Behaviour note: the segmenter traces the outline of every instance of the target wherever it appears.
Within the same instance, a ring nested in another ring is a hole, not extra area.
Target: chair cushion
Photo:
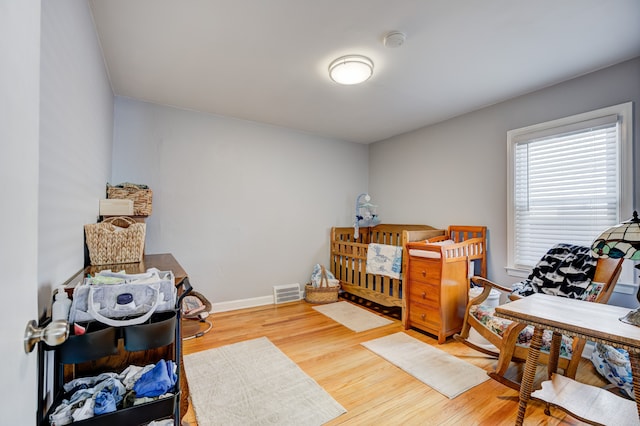
[[[494,315],[494,308],[486,305],[473,305],[470,310],[469,313],[479,321],[487,328],[499,336],[503,337],[505,331],[513,321],[498,317]],[[533,326],[528,326],[519,333],[516,344],[524,347],[528,347],[532,339],[534,329]],[[563,334],[560,347],[560,356],[566,358],[571,358],[572,352],[572,338],[564,335]],[[552,337],[552,332],[546,329],[543,333],[541,351],[549,353],[550,349]]]
[[[534,268],[528,278],[524,281],[513,285],[513,293],[523,297],[536,293],[541,293],[583,300],[588,294],[587,290],[594,276],[597,260],[591,256],[591,251],[589,247],[566,244],[557,244],[546,253]]]

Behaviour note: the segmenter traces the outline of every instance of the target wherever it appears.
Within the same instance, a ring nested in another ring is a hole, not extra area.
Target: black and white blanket
[[[582,299],[594,276],[597,259],[591,256],[591,249],[587,247],[561,243],[554,246],[543,256],[527,279],[514,285],[512,293],[522,296],[528,296],[534,293],[541,293],[577,299]]]

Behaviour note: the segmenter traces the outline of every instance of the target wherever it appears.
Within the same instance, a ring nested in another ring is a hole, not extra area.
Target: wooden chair
[[[527,280],[513,286],[516,290],[499,285],[477,275],[471,279],[472,283],[483,287],[483,292],[467,303],[462,331],[453,338],[476,350],[498,358],[497,370],[488,374],[494,379],[518,391],[520,384],[506,378],[505,375],[511,361],[525,362],[533,329],[522,324],[493,316],[493,308],[481,305],[489,296],[492,288],[507,293],[511,301],[521,297],[535,292],[542,292],[563,297],[577,298],[598,303],[607,303],[620,274],[623,259],[591,258],[587,247],[572,246],[567,244],[560,244],[555,246],[543,257]],[[564,369],[564,375],[574,379],[582,352],[586,343],[584,339],[562,336],[560,356],[558,360],[558,367]],[[585,258],[589,259],[593,274],[593,279],[579,280],[582,286],[574,287],[575,277],[570,275],[577,268],[583,267]],[[471,327],[498,349],[497,352],[477,345],[468,340]],[[545,330],[539,362],[547,364],[549,360],[549,349],[552,333]],[[548,286],[547,276],[552,277],[555,282]],[[562,275],[568,269],[572,272],[568,275]],[[579,256],[574,255],[576,251],[582,252]],[[560,277],[563,281],[558,285]]]

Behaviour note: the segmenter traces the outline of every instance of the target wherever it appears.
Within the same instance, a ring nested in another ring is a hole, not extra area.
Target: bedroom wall
[[[9,425],[27,425],[35,423],[37,383],[37,353],[26,355],[22,349],[25,325],[37,316],[36,280],[37,276],[34,266],[37,262],[38,142],[39,105],[40,17],[41,11],[40,0],[17,1],[3,2],[0,8],[0,51],[3,55],[0,71],[0,180],[4,183],[0,187],[0,197],[2,204],[0,211],[0,267],[3,273],[3,283],[5,290],[4,303],[0,312],[0,338],[3,343],[0,349],[2,386],[0,392],[1,423]]]
[[[87,2],[72,0],[60,0],[54,2],[42,1],[41,40],[40,122],[39,200],[38,213],[38,262],[39,308],[41,313],[49,307],[52,290],[84,266],[84,242],[83,225],[97,221],[99,199],[104,198],[105,184],[110,179],[113,130],[113,96]]]
[[[379,206],[379,212],[387,223],[424,223],[444,228],[451,224],[487,225],[489,232],[489,277],[504,284],[519,281],[506,275],[505,268],[507,260],[506,198],[507,184],[507,153],[506,134],[508,130],[630,101],[634,101],[635,121],[635,165],[640,164],[640,150],[637,145],[640,122],[638,111],[640,100],[640,57],[632,60],[550,87],[393,138],[370,145],[369,178],[370,192]],[[636,200],[640,200],[638,194],[640,187],[636,186]]]
[[[273,285],[298,283],[303,285],[308,281],[314,263],[327,263],[329,256],[329,233],[331,226],[351,226],[355,196],[367,190],[368,168],[368,146],[324,138],[291,130],[236,119],[184,110],[116,97],[112,183],[132,182],[148,184],[153,191],[153,212],[147,221],[146,253],[172,252],[188,273],[195,288],[214,303],[214,310],[232,309],[223,302],[240,301],[240,306],[270,303]]]

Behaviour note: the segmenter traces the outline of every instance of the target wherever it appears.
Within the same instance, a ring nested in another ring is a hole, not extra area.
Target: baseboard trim
[[[631,284],[619,282],[615,284],[613,291],[613,292],[625,294],[636,294],[638,289],[638,285],[636,284]]]
[[[210,312],[215,313],[225,312],[230,311],[254,307],[274,304],[274,299],[272,294],[268,296],[264,296],[246,299],[237,300],[224,302],[212,303],[212,308]]]

